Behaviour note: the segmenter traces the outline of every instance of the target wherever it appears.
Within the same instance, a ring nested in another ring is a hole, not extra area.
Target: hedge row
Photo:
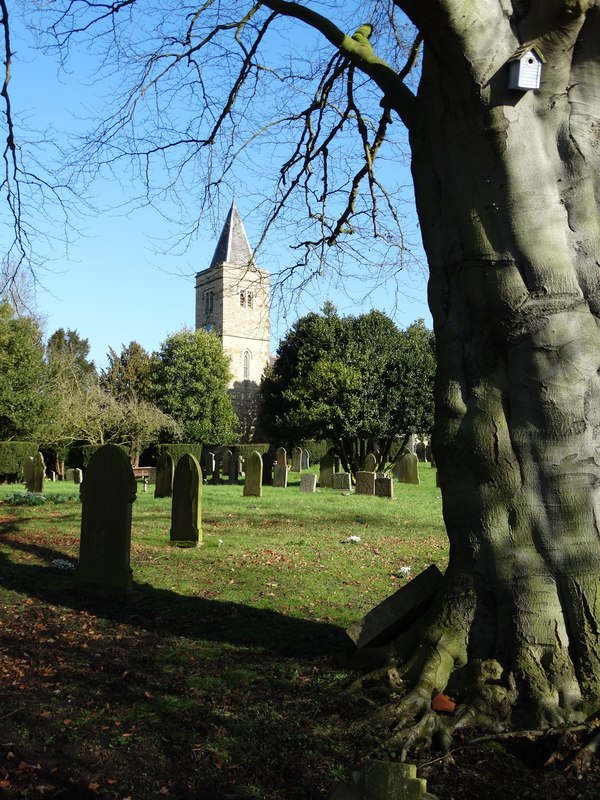
[[[0,442],[0,479],[16,478],[22,474],[22,467],[23,463],[27,457],[35,457],[39,449],[38,443],[28,442],[6,441],[8,442]]]

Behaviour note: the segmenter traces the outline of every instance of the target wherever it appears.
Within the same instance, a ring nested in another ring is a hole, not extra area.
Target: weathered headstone
[[[237,484],[238,482],[240,471],[240,459],[236,454],[232,453],[229,462],[228,479],[228,483],[233,484]]]
[[[266,453],[263,454],[263,486],[273,486],[273,472],[276,455],[276,449],[272,444]]]
[[[173,482],[175,466],[173,458],[171,454],[167,452],[163,452],[157,460],[154,498],[172,497]]]
[[[319,478],[319,485],[323,488],[332,488],[332,480],[334,472],[334,456],[330,453],[326,453],[320,460],[319,465],[320,469]]]
[[[317,475],[313,473],[305,473],[300,476],[300,491],[310,493],[314,493],[316,490]]]
[[[64,480],[67,481],[71,481],[71,483],[74,479],[74,469],[70,468],[67,468],[64,474]]]
[[[350,473],[339,472],[333,474],[332,479],[332,489],[342,491],[351,491],[351,477]]]
[[[76,484],[81,484],[83,480],[83,473],[81,469],[80,468],[76,468],[75,470],[74,468],[73,482]]]
[[[416,444],[415,449],[415,453],[417,457],[420,462],[424,462],[427,460],[426,455],[426,446],[424,442],[421,441]]]
[[[223,451],[221,455],[221,473],[229,475],[230,459],[232,458],[232,454],[231,450],[227,449],[228,450]]]
[[[273,482],[273,486],[283,488],[287,487],[288,468],[287,465],[287,454],[285,448],[281,447],[277,449],[276,456],[276,465],[274,469]]]
[[[386,644],[411,625],[428,607],[442,582],[442,574],[435,565],[431,565],[366,614],[364,618],[348,627],[345,631],[358,648],[380,646]]]
[[[262,480],[263,468],[262,457],[257,451],[253,451],[246,459],[245,470],[245,477],[243,493],[244,496],[249,496],[262,497]]]
[[[310,468],[310,455],[308,450],[303,448],[301,451],[301,470],[305,470]]]
[[[364,462],[363,471],[368,472],[375,472],[377,464],[376,456],[372,453],[368,453],[366,457]]]
[[[353,773],[349,782],[338,786],[330,796],[329,800],[436,800],[435,796],[427,792],[426,780],[417,776],[417,765],[400,762],[392,762],[377,760],[369,760],[364,765],[361,771]]]
[[[27,492],[33,492],[33,482],[34,460],[32,456],[29,456],[24,459],[22,467],[23,475],[23,481]]]
[[[95,451],[88,464],[84,482],[79,486],[82,505],[79,563],[75,575],[76,582],[112,589],[127,590],[132,588],[132,575],[130,564],[131,523],[132,505],[135,499],[137,486],[130,461],[124,451],[116,445],[107,444]]]
[[[375,495],[381,497],[394,498],[393,487],[393,479],[383,476],[378,475],[375,481]]]
[[[419,476],[419,464],[418,457],[412,453],[407,453],[401,458],[399,480],[405,483],[419,485],[420,481]]]
[[[299,447],[294,447],[292,450],[292,461],[291,472],[300,472],[302,468],[302,449]]]
[[[204,473],[206,477],[210,476],[214,476],[215,468],[215,453],[206,450],[203,454],[203,461]]]
[[[186,453],[178,461],[174,475],[171,517],[170,540],[172,544],[182,547],[196,547],[202,539],[201,520],[202,485],[202,472],[198,460],[191,453]]]
[[[212,476],[210,482],[211,484],[216,485],[221,483],[222,455],[219,451],[216,455],[208,454],[212,456]]]
[[[42,453],[38,452],[36,456],[33,459],[33,463],[31,483],[32,488],[29,490],[35,493],[43,493],[44,489],[45,471],[45,462]]]
[[[358,495],[375,495],[375,473],[372,471],[357,471],[356,476],[355,493]]]

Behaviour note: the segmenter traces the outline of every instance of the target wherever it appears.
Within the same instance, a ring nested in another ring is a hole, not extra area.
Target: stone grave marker
[[[436,800],[435,796],[427,792],[426,780],[417,776],[417,767],[413,764],[385,761],[372,759],[367,761],[363,766],[360,772],[353,772],[350,781],[337,786],[329,797],[329,800]]]
[[[356,476],[355,493],[358,495],[375,495],[375,473],[372,471],[357,471]]]
[[[302,449],[299,447],[294,447],[292,450],[292,461],[291,472],[300,472],[302,468]]]
[[[375,472],[377,464],[376,456],[372,453],[368,453],[366,457],[364,462],[363,471],[368,472]]]
[[[308,449],[301,449],[301,470],[305,470],[310,468],[310,455]]]
[[[393,479],[388,477],[377,475],[375,482],[375,495],[379,497],[385,497],[393,499],[394,495],[393,490]]]
[[[130,550],[132,505],[135,500],[137,486],[129,458],[118,445],[108,444],[97,449],[90,459],[84,480],[80,487],[82,507],[79,563],[75,573],[76,583],[120,590],[132,589],[132,572],[130,566]]]
[[[232,451],[228,449],[223,451],[221,455],[221,470],[223,474],[229,474],[230,461],[232,457]]]
[[[421,441],[416,444],[415,449],[415,453],[419,461],[423,462],[427,461],[426,450],[426,446],[424,442]]]
[[[217,485],[221,483],[222,456],[222,453],[218,452],[216,455],[210,454],[212,457],[212,476],[210,482],[213,485]]]
[[[215,453],[207,451],[202,454],[203,458],[204,473],[206,477],[213,476],[214,478],[215,466]]]
[[[400,633],[408,628],[427,608],[441,585],[443,575],[435,565],[430,566],[395,592],[370,611],[360,620],[347,628],[346,632],[357,648],[381,646],[387,644]]]
[[[182,547],[195,547],[202,541],[201,518],[202,488],[202,472],[198,460],[191,453],[186,453],[179,460],[175,469],[173,487],[171,517],[170,540],[172,544]]]
[[[327,453],[320,459],[319,466],[320,470],[319,475],[319,485],[323,488],[332,488],[334,469],[334,458],[331,453]]]
[[[245,470],[245,479],[244,483],[243,496],[247,496],[262,497],[262,482],[263,468],[262,457],[257,451],[253,451],[246,459]]]
[[[29,456],[24,459],[22,467],[23,475],[23,481],[27,492],[33,492],[33,480],[34,460],[32,456]]]
[[[332,480],[332,489],[340,491],[351,491],[351,477],[350,473],[341,472],[333,473]]]
[[[64,480],[67,481],[73,481],[74,479],[74,469],[72,468],[67,468],[64,474]]]
[[[401,460],[399,481],[406,483],[418,485],[420,484],[419,473],[419,464],[418,457],[412,453],[406,453]]]
[[[276,456],[276,465],[274,469],[273,482],[273,486],[283,488],[287,487],[288,470],[287,463],[287,454],[285,448],[281,447],[277,449]]]
[[[240,458],[235,454],[233,452],[229,460],[228,483],[233,484],[237,484],[238,482],[240,471]]]
[[[36,493],[43,493],[44,489],[45,471],[45,464],[43,456],[39,451],[33,460],[31,483],[32,488],[29,491]]]
[[[74,472],[73,479],[74,484],[81,484],[83,480],[83,473],[81,469],[80,468],[76,468],[73,472]]]
[[[172,497],[173,482],[175,466],[173,458],[171,454],[167,452],[163,452],[157,460],[155,484],[154,498]]]
[[[274,463],[276,456],[276,452],[273,447],[269,447],[269,450],[263,454],[263,486],[273,486],[273,473]]]
[[[314,493],[316,490],[317,475],[313,473],[305,473],[300,475],[300,491],[310,493]]]

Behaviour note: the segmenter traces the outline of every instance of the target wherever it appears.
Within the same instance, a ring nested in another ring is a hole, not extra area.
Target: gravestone
[[[304,470],[309,469],[310,465],[310,455],[308,449],[301,449],[301,469]]]
[[[70,468],[67,468],[64,474],[64,480],[67,481],[73,481],[74,479],[74,469]]]
[[[167,452],[163,452],[157,460],[154,498],[172,497],[173,482],[175,466],[173,458],[171,454]]]
[[[33,492],[33,480],[34,460],[32,456],[29,456],[24,459],[22,467],[23,475],[23,481],[27,492]]]
[[[83,480],[83,473],[81,469],[77,467],[74,471],[73,480],[74,484],[81,484]]]
[[[319,465],[320,469],[319,478],[319,485],[323,488],[332,488],[332,482],[334,471],[334,456],[330,453],[326,453],[320,460]]]
[[[363,619],[353,624],[346,629],[347,634],[358,648],[382,646],[388,643],[403,631],[408,629],[429,606],[440,586],[443,578],[442,574],[434,564],[430,566],[368,612]]]
[[[300,491],[310,493],[314,493],[316,490],[317,475],[313,473],[305,473],[300,476]]]
[[[84,482],[79,486],[82,505],[79,563],[75,575],[77,583],[127,591],[132,588],[132,572],[130,566],[130,550],[132,505],[135,500],[137,486],[129,458],[118,445],[107,444],[95,451],[88,464]]]
[[[418,485],[420,484],[419,473],[419,464],[418,457],[412,453],[406,453],[401,460],[400,469],[399,480],[405,483]]]
[[[212,476],[210,482],[213,485],[217,485],[221,483],[222,456],[220,452],[215,455],[211,454],[208,454],[212,456]]]
[[[257,451],[253,451],[246,459],[245,470],[245,479],[243,492],[243,496],[247,496],[262,497],[262,480],[263,468],[262,457]]]
[[[263,456],[263,486],[273,486],[273,472],[276,455],[276,449],[272,444]]]
[[[369,453],[366,457],[364,462],[363,471],[368,472],[375,472],[377,464],[377,460],[375,455],[373,453]]]
[[[204,473],[206,477],[210,476],[214,477],[215,467],[215,454],[207,450],[203,455],[203,459]]]
[[[233,452],[229,460],[228,483],[233,484],[237,484],[238,482],[240,471],[240,460],[238,456]]]
[[[294,447],[292,450],[292,461],[291,472],[300,472],[302,468],[301,461],[302,463],[302,449],[299,447]]]
[[[375,495],[375,473],[372,471],[358,471],[356,474],[356,478],[355,493],[358,495]]]
[[[375,481],[375,495],[379,497],[385,497],[392,498],[392,500],[394,496],[393,491],[393,479],[383,476],[378,475]]]
[[[45,476],[45,465],[43,456],[39,451],[33,459],[33,463],[31,481],[31,487],[30,491],[36,493],[43,493]]]
[[[277,449],[276,456],[276,465],[274,469],[273,482],[273,486],[283,488],[287,487],[288,468],[287,465],[287,456],[285,448],[281,447]]]
[[[421,441],[416,444],[415,449],[415,453],[417,457],[420,462],[424,462],[427,460],[426,455],[426,446],[424,442]]]
[[[350,473],[341,472],[333,473],[332,480],[332,489],[342,491],[351,491],[351,477]]]
[[[353,772],[348,783],[338,785],[330,796],[328,800],[436,800],[435,796],[427,792],[426,780],[417,776],[417,768],[414,764],[377,760],[373,759],[366,762],[360,772]]]
[[[231,450],[227,449],[228,450],[223,451],[221,455],[221,473],[229,475],[230,459],[232,458],[232,454]]]
[[[202,472],[198,460],[191,453],[186,453],[179,459],[174,474],[171,517],[170,540],[172,544],[182,547],[196,547],[202,539],[201,522],[202,480]]]

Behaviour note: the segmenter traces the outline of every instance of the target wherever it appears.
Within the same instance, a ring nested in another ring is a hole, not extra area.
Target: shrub
[[[38,451],[38,444],[33,442],[5,441],[7,442],[0,442],[0,480],[17,480],[22,474],[22,467],[24,460],[28,457],[35,457]]]

